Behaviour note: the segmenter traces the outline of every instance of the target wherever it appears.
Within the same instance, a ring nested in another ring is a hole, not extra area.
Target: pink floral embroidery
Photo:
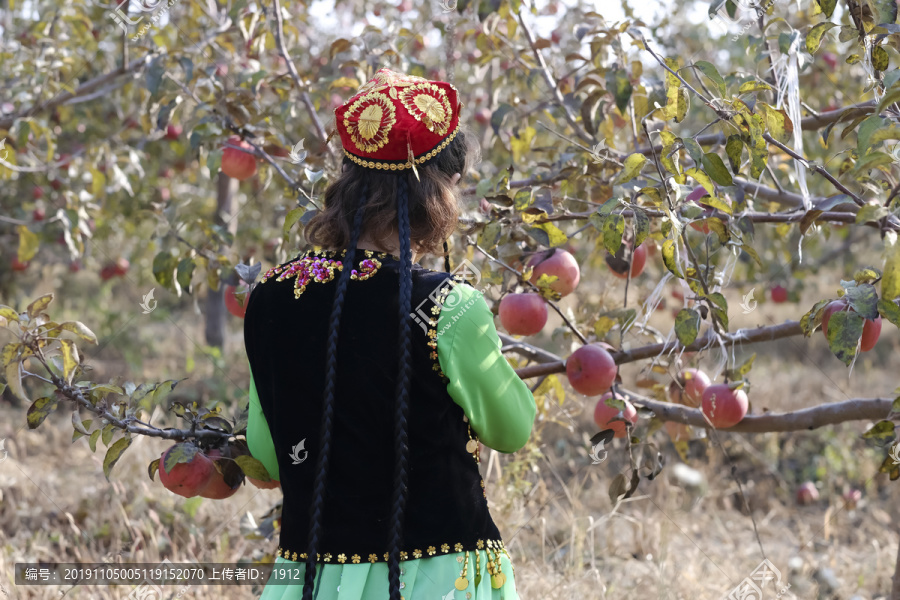
[[[288,263],[269,269],[263,276],[259,283],[264,283],[277,275],[275,281],[282,281],[286,279],[295,278],[294,289],[295,298],[299,298],[311,282],[325,283],[334,279],[336,273],[343,269],[342,260],[333,252],[314,253],[309,251],[301,257]],[[361,261],[356,268],[351,270],[351,279],[362,281],[372,277],[382,265],[373,252],[367,250],[365,259]],[[382,258],[386,256],[379,253],[377,256]]]

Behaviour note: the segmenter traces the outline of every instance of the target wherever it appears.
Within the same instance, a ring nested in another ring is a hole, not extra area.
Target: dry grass
[[[496,455],[489,470],[489,452],[483,463],[493,513],[513,557],[520,596],[528,600],[584,598],[720,600],[764,559],[750,517],[744,512],[731,467],[741,481],[765,554],[791,586],[786,597],[816,598],[819,588],[812,573],[829,568],[839,584],[834,597],[886,598],[897,553],[897,485],[876,474],[881,454],[861,441],[866,422],[789,435],[720,435],[690,461],[707,479],[702,489],[687,488],[674,479],[672,466],[679,461],[663,430],[652,436],[666,458],[667,468],[653,481],[642,480],[636,496],[614,506],[606,493],[613,476],[627,468],[620,439],[602,465],[591,465],[586,440],[596,430],[590,419],[593,403],[570,394],[562,407],[552,407],[550,416],[572,426],[544,425],[539,442],[542,455],[530,464],[520,455]],[[240,524],[251,514],[257,519],[279,499],[279,492],[246,488],[227,501],[186,501],[147,479],[146,467],[167,445],[150,438],[139,439],[114,469],[111,483],[102,476],[101,455],[91,453],[84,438],[72,444],[68,413],[52,415],[38,431],[23,429],[25,410],[3,405],[0,432],[10,456],[0,466],[0,583],[13,598],[58,598],[60,587],[11,587],[15,562],[101,562],[105,556],[127,550],[127,561],[156,563],[166,556],[172,561],[233,562],[274,551],[277,541],[246,539]],[[888,395],[895,387],[900,335],[888,324],[877,350],[856,364],[852,377],[829,353],[820,336],[760,346],[752,375],[754,409],[786,410],[853,397]],[[163,321],[152,326],[169,336],[154,355],[140,335],[113,343],[93,361],[97,380],[129,370],[122,357],[143,344],[141,381],[184,376],[186,360],[195,360],[194,372],[177,391],[203,399],[223,393],[235,397],[241,392],[230,384],[216,390],[213,363]],[[732,328],[798,317],[812,304],[813,295],[798,306],[762,304],[756,313],[734,315]],[[227,378],[240,385],[247,381],[238,325],[234,323],[225,364],[234,365]],[[248,587],[195,587],[187,591],[187,598],[253,598],[259,593]],[[822,481],[821,500],[811,507],[797,507],[793,499],[796,483],[810,478]],[[81,586],[68,592],[71,598],[125,598],[131,589]],[[863,502],[855,509],[846,508],[839,495],[846,485],[863,489]],[[200,327],[183,318],[180,325],[193,340],[203,339]],[[509,475],[519,467],[532,485],[514,488]],[[172,424],[172,416],[157,412],[155,422]],[[764,598],[776,596],[770,585]]]

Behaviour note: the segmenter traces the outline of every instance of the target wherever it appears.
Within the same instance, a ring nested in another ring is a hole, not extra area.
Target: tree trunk
[[[219,290],[210,289],[207,294],[205,316],[206,314],[205,335],[207,345],[222,349],[224,345],[226,311],[224,303],[224,284],[220,283]],[[221,226],[228,226],[231,231],[236,227],[236,217],[232,218],[233,197],[238,187],[238,182],[220,171],[217,182],[217,209],[214,221]],[[219,248],[219,252],[224,252],[227,247],[223,246]]]

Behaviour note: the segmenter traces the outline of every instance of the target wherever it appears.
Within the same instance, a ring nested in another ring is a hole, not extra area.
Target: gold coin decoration
[[[456,589],[460,591],[464,590],[468,586],[468,582],[467,578],[463,577],[460,577],[456,580],[455,585]]]
[[[477,442],[474,440],[469,440],[466,445],[466,448],[467,452],[472,453],[476,452],[477,446]]]
[[[496,589],[500,589],[504,584],[506,580],[506,575],[502,573],[498,573],[491,576],[491,580],[492,588]]]

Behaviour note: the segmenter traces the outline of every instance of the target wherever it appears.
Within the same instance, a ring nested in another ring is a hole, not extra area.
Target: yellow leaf
[[[624,170],[620,178],[618,183],[624,183],[631,180],[640,174],[641,169],[648,158],[640,153],[633,153],[626,158],[624,162]]]
[[[513,157],[513,162],[517,164],[521,162],[522,158],[530,151],[532,142],[536,134],[536,130],[532,127],[529,126],[523,130],[520,130],[519,135],[511,138],[510,142],[510,146]]]
[[[19,235],[18,260],[23,263],[30,261],[35,255],[39,247],[40,243],[39,237],[28,229],[26,225],[18,225],[17,230]]]
[[[21,378],[20,362],[16,360],[8,364],[5,370],[6,379],[10,390],[21,399],[28,403],[31,403],[24,391]]]
[[[45,294],[33,301],[27,308],[27,313],[30,318],[34,318],[45,310],[53,300],[53,294]]]
[[[72,377],[78,364],[77,348],[72,340],[66,339],[61,339],[60,341],[63,359],[64,371],[64,376],[67,383],[71,383]]]
[[[900,243],[896,243],[892,246],[888,247],[883,272],[883,277],[881,283],[882,298],[891,301],[900,296]]]

